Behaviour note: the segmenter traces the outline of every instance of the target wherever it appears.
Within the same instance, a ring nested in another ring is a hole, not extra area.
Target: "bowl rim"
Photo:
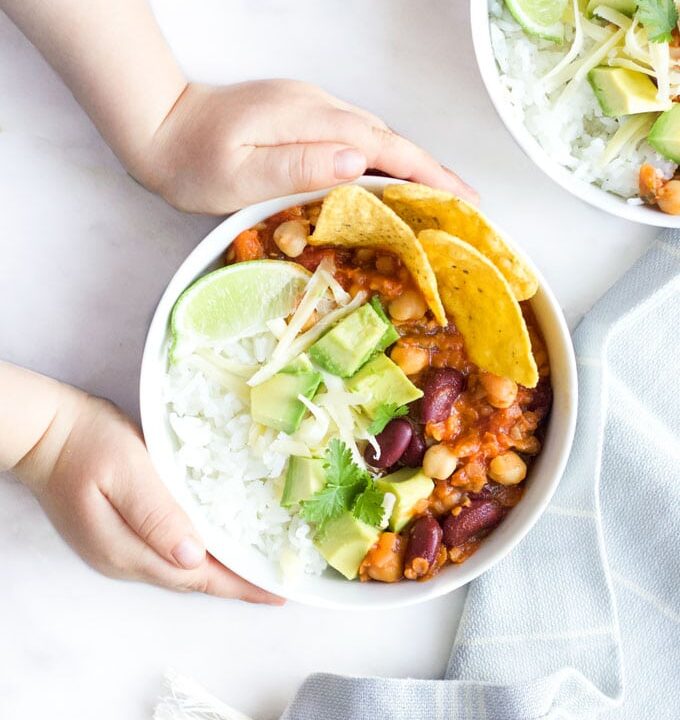
[[[486,543],[466,562],[456,567],[456,575],[448,578],[442,573],[432,581],[425,583],[407,583],[417,589],[400,593],[386,589],[402,587],[403,583],[389,584],[371,583],[360,587],[380,586],[384,591],[377,600],[373,592],[370,598],[347,601],[312,592],[301,591],[294,585],[272,582],[244,571],[244,567],[235,567],[232,556],[229,567],[247,580],[289,600],[312,606],[346,610],[375,610],[408,606],[439,597],[465,585],[505,557],[528,533],[546,509],[562,477],[572,447],[575,430],[578,392],[575,356],[569,330],[558,302],[541,273],[504,232],[506,239],[526,261],[535,273],[539,283],[538,297],[548,313],[562,351],[559,361],[564,373],[564,411],[560,421],[562,431],[557,440],[557,458],[537,491],[539,498],[523,508],[524,520],[500,546],[483,553]],[[210,524],[205,514],[201,517],[186,504],[187,487],[179,496],[163,475],[159,444],[152,433],[158,408],[151,400],[157,397],[149,390],[158,371],[158,357],[166,343],[170,312],[177,298],[186,285],[175,288],[186,273],[207,255],[206,249],[219,240],[226,226],[232,232],[230,239],[221,246],[221,252],[191,272],[193,278],[202,275],[240,231],[286,207],[323,198],[331,188],[318,191],[275,198],[246,208],[232,215],[216,226],[190,253],[181,263],[166,287],[154,311],[145,342],[141,365],[139,392],[141,423],[151,461],[163,482],[197,526],[210,552]],[[362,177],[353,183],[376,192],[393,183],[402,181],[379,177]],[[250,218],[240,230],[239,223],[246,216]],[[219,560],[224,556],[221,551],[214,553]],[[551,415],[551,426],[558,422]],[[551,365],[555,368],[555,359],[551,357]]]
[[[501,83],[490,35],[489,6],[490,0],[470,0],[470,26],[476,62],[488,95],[498,116],[516,143],[529,159],[553,181],[570,193],[590,205],[617,217],[649,226],[665,228],[680,228],[680,216],[669,215],[653,207],[630,204],[626,200],[577,177],[569,170],[552,159],[512,110],[505,90]]]

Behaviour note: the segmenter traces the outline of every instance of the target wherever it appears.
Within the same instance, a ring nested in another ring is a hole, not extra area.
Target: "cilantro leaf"
[[[404,416],[408,414],[408,406],[399,406],[395,403],[383,403],[378,406],[373,420],[368,428],[368,432],[373,435],[378,435],[393,418]]]
[[[658,43],[671,41],[672,37],[672,30],[677,26],[678,20],[678,11],[675,0],[638,0],[638,16],[641,23],[646,29],[650,42]]]
[[[363,487],[359,484],[347,486],[337,486],[329,485],[316,493],[302,504],[302,514],[305,519],[314,523],[321,529],[329,521],[338,517],[350,508],[355,498]]]
[[[339,486],[347,486],[355,484],[362,480],[362,475],[366,472],[355,464],[350,450],[345,443],[337,439],[330,440],[330,442],[325,454],[325,459],[324,464],[328,485]]]
[[[384,493],[377,489],[372,481],[371,481],[363,492],[357,496],[354,504],[353,511],[354,517],[368,524],[376,527],[380,525],[382,521],[384,513],[383,503]]]
[[[327,522],[336,518],[352,508],[357,497],[366,490],[367,486],[372,483],[371,476],[354,462],[351,452],[345,443],[337,439],[332,439],[329,444],[325,454],[324,466],[326,474],[326,486],[308,499],[302,502],[302,516],[317,526],[317,532],[322,535]]]

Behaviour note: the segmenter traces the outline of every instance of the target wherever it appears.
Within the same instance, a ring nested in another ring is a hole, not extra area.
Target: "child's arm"
[[[0,470],[12,470],[34,493],[60,533],[88,563],[109,576],[140,580],[179,590],[197,590],[225,597],[236,597],[255,602],[277,602],[277,598],[249,584],[207,555],[188,518],[176,504],[153,470],[139,430],[113,404],[56,381],[0,361]]]
[[[411,179],[454,192],[476,203],[477,195],[451,172],[443,168],[424,151],[393,132],[376,116],[347,104],[308,84],[283,80],[252,82],[225,87],[212,87],[188,82],[171,54],[145,0],[0,0],[1,6],[57,70],[131,174],[180,209],[221,214],[272,196],[325,187],[357,177],[370,167],[397,177]]]

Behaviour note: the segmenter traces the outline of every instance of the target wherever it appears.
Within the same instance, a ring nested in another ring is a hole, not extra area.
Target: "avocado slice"
[[[680,163],[680,104],[675,104],[673,108],[661,114],[652,127],[650,131],[647,139],[649,143],[657,152],[676,163]]]
[[[588,18],[592,18],[596,8],[600,6],[607,6],[630,17],[632,17],[636,11],[638,6],[637,0],[589,0],[586,10],[586,14]]]
[[[280,504],[284,507],[289,507],[308,499],[317,492],[324,488],[326,484],[326,476],[322,459],[291,456],[288,464],[283,492]]]
[[[279,372],[264,382],[252,388],[250,392],[251,410],[251,415],[254,421],[271,428],[291,435],[298,429],[307,409],[298,398],[299,394],[310,399],[314,396],[321,382],[321,374],[315,371],[301,371],[297,372]]]
[[[422,500],[428,498],[434,489],[434,482],[423,473],[421,469],[403,468],[375,481],[376,487],[384,493],[391,493],[395,495],[396,500],[389,524],[390,529],[396,532],[400,532],[413,516],[416,505]]]
[[[378,296],[374,295],[370,300],[370,304],[383,321],[387,326],[387,329],[376,347],[376,350],[382,352],[399,339],[399,334],[394,326],[388,317]]]
[[[599,66],[591,70],[588,74],[588,80],[598,100],[604,114],[609,117],[617,117],[647,112],[655,112],[667,109],[667,103],[660,102],[657,98],[657,87],[647,75],[624,68],[617,67]]]
[[[355,392],[368,395],[368,399],[362,406],[364,411],[372,418],[380,405],[384,403],[394,403],[398,406],[405,405],[422,397],[423,392],[413,384],[398,366],[385,355],[381,353],[364,365],[346,384],[349,390]]]
[[[366,361],[373,353],[388,329],[386,324],[371,305],[367,303],[351,313],[311,346],[308,352],[315,363],[329,372],[342,377],[351,377]]]
[[[345,512],[337,518],[328,522],[325,526],[323,534],[315,539],[315,543],[319,551],[328,564],[350,580],[356,577],[362,561],[373,545],[377,542],[382,530],[373,527],[354,517],[351,512]]]
[[[313,372],[314,370],[313,366],[308,356],[303,353],[297,357],[281,370],[280,372],[296,374],[307,372]]]

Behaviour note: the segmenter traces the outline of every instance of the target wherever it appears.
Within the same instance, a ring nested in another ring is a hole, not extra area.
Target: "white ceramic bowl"
[[[470,14],[472,35],[475,53],[482,78],[492,102],[499,116],[517,143],[529,158],[550,178],[575,196],[596,207],[619,217],[652,226],[680,228],[680,217],[666,214],[653,207],[628,204],[626,200],[603,190],[574,176],[572,172],[552,159],[512,111],[506,90],[501,83],[490,37],[489,4],[488,0],[470,0]]]
[[[501,559],[522,539],[545,509],[559,482],[572,444],[576,412],[577,391],[575,361],[569,333],[557,301],[539,273],[540,289],[531,303],[546,340],[551,362],[554,402],[543,451],[532,468],[524,497],[503,522],[482,544],[479,550],[462,565],[448,566],[432,580],[424,583],[406,582],[392,584],[348,582],[330,569],[320,577],[305,576],[298,584],[282,584],[276,567],[254,548],[242,544],[208,522],[183,480],[183,474],[174,459],[175,441],[169,425],[162,394],[163,379],[167,364],[168,323],[173,304],[184,289],[200,276],[217,266],[225,249],[241,231],[288,207],[324,197],[326,190],[271,200],[245,209],[231,216],[211,232],[186,259],[170,282],[159,303],[150,326],[143,355],[140,384],[141,415],[144,434],[151,458],[159,475],[191,518],[209,550],[217,559],[248,580],[272,592],[303,603],[324,607],[361,609],[394,607],[416,603],[445,594],[469,582]],[[382,178],[364,178],[358,183],[371,190],[379,191],[392,181]]]

